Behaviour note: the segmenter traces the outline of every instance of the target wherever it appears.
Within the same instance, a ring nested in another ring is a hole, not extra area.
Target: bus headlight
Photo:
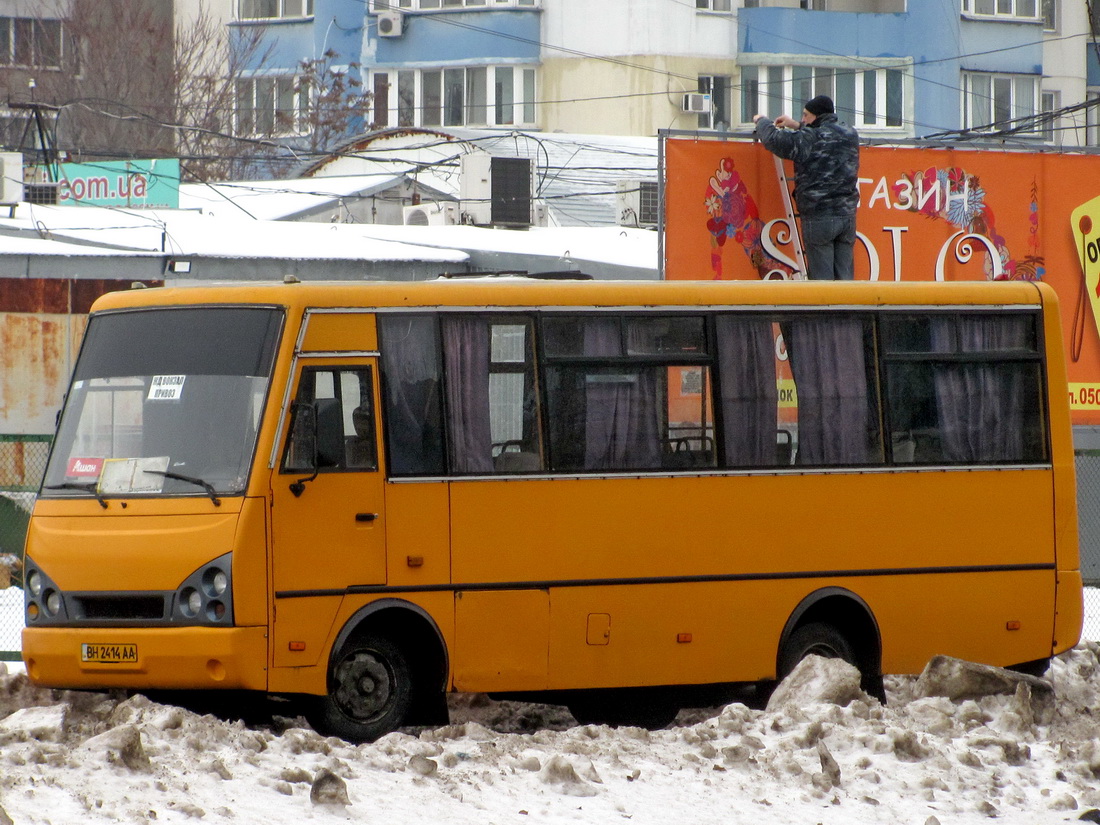
[[[198,590],[190,587],[183,589],[180,595],[181,610],[190,618],[197,617],[202,608],[202,597]]]
[[[225,571],[220,569],[211,567],[204,572],[203,579],[203,588],[206,594],[211,597],[221,597],[225,592],[228,586],[228,576]]]
[[[70,621],[70,608],[67,604],[68,598],[47,573],[42,572],[31,558],[27,557],[24,563],[24,600],[25,616],[27,623],[54,625]]]
[[[60,594],[55,590],[49,589],[44,592],[44,603],[46,612],[50,617],[57,616],[61,609],[61,599]]]
[[[228,553],[204,565],[186,578],[176,590],[172,611],[172,618],[175,623],[222,626],[233,626],[232,601],[232,554]]]

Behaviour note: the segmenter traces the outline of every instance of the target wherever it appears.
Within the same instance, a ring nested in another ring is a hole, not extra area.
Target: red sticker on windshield
[[[67,477],[83,477],[98,478],[103,466],[103,458],[84,458],[74,457],[69,460],[67,472]]]

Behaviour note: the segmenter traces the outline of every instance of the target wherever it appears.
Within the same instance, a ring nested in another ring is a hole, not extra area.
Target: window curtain
[[[493,473],[489,402],[489,365],[490,351],[489,324],[483,319],[452,317],[444,317],[441,323],[446,375],[446,391],[452,471],[458,473]]]
[[[442,428],[439,389],[439,358],[434,319],[429,317],[398,316],[382,319],[383,346],[382,351],[388,457],[391,472],[398,475],[441,474],[444,470],[442,458]]]
[[[789,330],[788,351],[796,386],[798,409],[798,462],[807,465],[840,465],[863,464],[870,460],[869,437],[874,428],[869,401],[863,337],[863,323],[859,320],[797,318],[784,325],[785,335]]]
[[[584,467],[589,470],[651,469],[659,467],[661,455],[656,394],[657,384],[653,368],[632,367],[628,370],[586,370],[585,458]],[[595,319],[584,323],[584,356],[618,357],[622,352],[619,319]]]
[[[778,401],[773,326],[769,320],[722,316],[717,319],[718,359],[724,454],[725,465],[735,467],[771,466],[777,462],[777,411]]]
[[[1027,453],[1025,423],[1029,397],[1033,399],[1035,386],[1033,370],[1021,367],[1019,363],[986,363],[973,364],[957,363],[936,367],[934,385],[939,413],[945,461],[956,462],[1021,460]],[[1026,317],[964,317],[932,320],[932,342],[934,352],[1002,352],[1019,350],[1031,352],[1031,319]]]

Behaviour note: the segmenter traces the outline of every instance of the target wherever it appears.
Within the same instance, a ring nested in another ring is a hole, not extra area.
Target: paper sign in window
[[[168,468],[169,456],[158,457],[111,459],[105,460],[97,491],[104,494],[115,493],[156,493],[161,492],[164,482],[163,472]],[[148,469],[156,472],[147,473]]]
[[[157,400],[172,401],[181,400],[186,376],[182,375],[157,375],[152,378],[148,395],[148,400]]]

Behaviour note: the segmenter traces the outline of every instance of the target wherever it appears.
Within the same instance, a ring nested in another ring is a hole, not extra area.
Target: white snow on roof
[[[396,185],[402,181],[404,174],[382,173],[322,178],[307,178],[291,180],[247,181],[216,183],[185,183],[180,186],[179,207],[230,215],[235,208],[241,216],[262,220],[281,220],[323,208],[335,201],[356,197],[365,197]]]
[[[372,225],[361,227],[365,233],[404,242],[446,246],[467,250],[492,251],[544,256],[559,259],[563,270],[573,263],[584,269],[583,262],[589,261],[656,270],[658,266],[658,233],[650,230],[618,227],[588,227],[533,228],[526,230],[489,229],[466,226],[437,226],[433,227]]]
[[[204,214],[180,210],[144,210],[79,207],[20,206],[15,219],[0,219],[0,254],[150,254],[248,258],[323,259],[463,263],[469,256],[461,250],[419,245],[411,237],[406,241],[391,240],[364,232],[364,225],[299,223],[256,220],[234,214]],[[29,245],[46,241],[53,242],[50,248],[31,249]]]
[[[560,269],[583,268],[588,261],[654,270],[658,267],[658,234],[652,231],[618,227],[577,227],[507,230],[462,226],[406,226],[355,224],[326,224],[251,219],[231,205],[211,211],[110,209],[87,206],[20,206],[14,219],[0,218],[0,255],[163,255],[244,258],[332,259],[464,263],[472,251],[522,254],[560,260]],[[257,193],[254,204],[261,213],[262,197]],[[280,199],[285,192],[272,192],[267,196]]]

